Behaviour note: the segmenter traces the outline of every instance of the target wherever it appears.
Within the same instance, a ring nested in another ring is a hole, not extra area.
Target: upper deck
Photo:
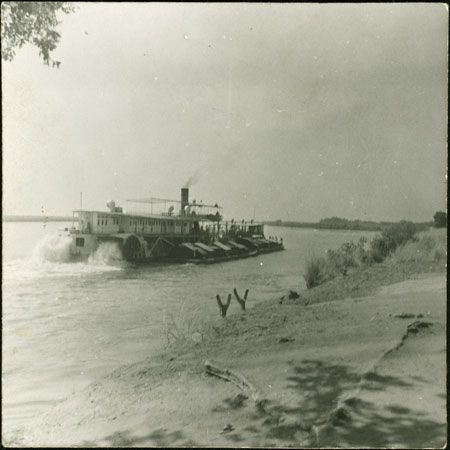
[[[154,198],[127,200],[127,211],[122,213],[122,208],[116,207],[115,202],[111,201],[107,203],[109,211],[93,211],[77,210],[73,212],[78,215],[78,232],[103,235],[107,234],[126,233],[161,236],[209,234],[215,236],[225,233],[239,233],[263,235],[263,225],[244,221],[238,223],[233,220],[229,222],[223,222],[222,208],[217,205],[207,205],[202,202],[188,201],[188,189],[182,189],[181,201]]]
[[[73,212],[78,215],[79,233],[102,234],[129,233],[152,235],[187,235],[205,232],[205,233],[220,234],[220,231],[228,234],[263,235],[263,224],[257,223],[253,221],[248,222],[244,221],[239,222],[231,221],[212,220],[207,216],[196,215],[186,216],[171,216],[119,213],[121,212],[88,211],[78,210]]]

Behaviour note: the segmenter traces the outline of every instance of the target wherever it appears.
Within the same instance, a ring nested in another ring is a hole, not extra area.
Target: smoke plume
[[[200,172],[197,169],[192,176],[186,181],[183,187],[184,188],[189,188],[195,184],[200,180],[201,176]]]

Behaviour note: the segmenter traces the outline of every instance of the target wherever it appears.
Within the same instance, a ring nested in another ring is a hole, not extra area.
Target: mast
[[[232,77],[231,66],[231,62],[229,63],[228,72],[228,100],[228,112],[227,123],[226,128],[231,128],[231,119],[232,99]]]

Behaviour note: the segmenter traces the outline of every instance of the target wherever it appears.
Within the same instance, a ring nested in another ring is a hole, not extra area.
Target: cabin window
[[[76,240],[76,246],[79,247],[84,247],[84,240],[85,242],[84,238],[80,237],[77,237]]]

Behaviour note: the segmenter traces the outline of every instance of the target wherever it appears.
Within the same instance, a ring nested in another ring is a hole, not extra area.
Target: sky
[[[60,17],[61,40],[52,57],[62,62],[58,70],[44,65],[36,48],[28,44],[18,50],[13,62],[2,62],[3,126],[3,214],[65,215],[78,208],[82,191],[84,209],[106,209],[106,201],[113,199],[122,206],[127,198],[153,197],[180,199],[180,189],[190,180],[190,198],[224,207],[225,219],[316,221],[333,215],[350,219],[431,221],[436,210],[446,210],[447,178],[447,49],[448,10],[444,4],[432,3],[363,4],[199,3],[77,3],[75,12]]]

